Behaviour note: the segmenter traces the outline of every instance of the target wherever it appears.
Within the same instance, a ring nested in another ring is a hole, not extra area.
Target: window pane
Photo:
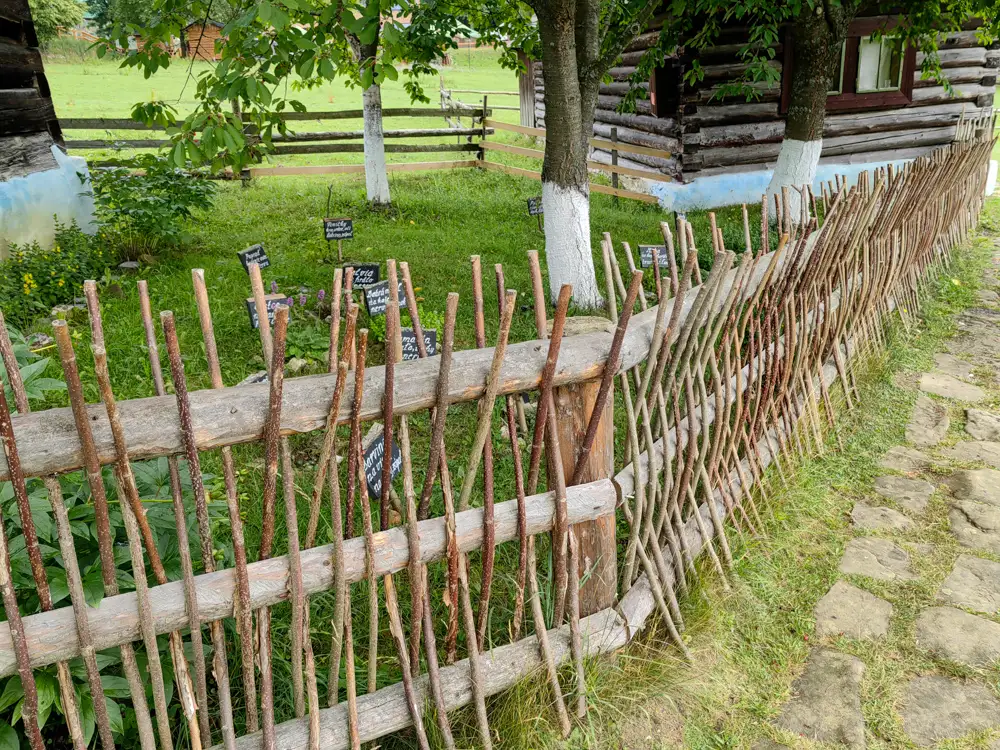
[[[835,66],[831,74],[831,78],[830,87],[828,91],[828,95],[840,95],[843,91],[843,84],[844,66],[846,50],[846,41],[842,43],[840,54],[835,63]]]
[[[901,82],[902,62],[902,40],[884,38],[877,41],[861,38],[859,48],[857,91],[861,93],[899,90]]]

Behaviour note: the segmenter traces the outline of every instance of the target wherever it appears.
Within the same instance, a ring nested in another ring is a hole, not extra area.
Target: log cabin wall
[[[183,32],[183,48],[185,57],[193,57],[204,60],[214,61],[219,59],[215,46],[216,40],[220,38],[222,25],[211,21],[204,26],[199,22],[186,26]]]
[[[911,159],[931,152],[936,146],[952,141],[961,112],[971,115],[992,107],[1000,49],[982,46],[973,28],[941,36],[940,56],[945,75],[954,88],[952,95],[936,80],[921,80],[922,54],[916,55],[911,102],[901,105],[883,106],[847,111],[830,108],[826,116],[821,164],[859,164]],[[680,116],[683,142],[683,174],[685,180],[727,172],[754,171],[774,167],[784,133],[784,116],[781,110],[782,86],[760,87],[758,100],[713,98],[718,85],[743,71],[737,58],[738,42],[704,50],[701,56],[706,78],[698,88],[685,88]],[[773,64],[780,74],[788,57],[783,47],[778,47]]]
[[[671,158],[664,158],[635,154],[619,155],[618,163],[623,166],[659,172],[678,179],[682,177],[680,121],[673,110],[666,116],[655,116],[648,94],[651,86],[647,83],[641,85],[648,95],[637,100],[635,114],[622,114],[616,111],[630,85],[628,81],[645,52],[656,43],[662,26],[662,19],[655,19],[645,33],[638,36],[626,49],[617,65],[609,71],[611,83],[601,83],[595,115],[594,135],[603,138],[610,138],[612,126],[617,128],[617,139],[622,142],[670,152]],[[545,128],[544,86],[541,61],[535,61],[532,66],[534,78],[534,108],[536,127]],[[592,161],[610,163],[610,152],[602,149],[592,149]],[[673,95],[665,98],[675,102],[680,89]]]
[[[53,144],[62,144],[62,134],[53,106],[36,35],[27,0],[0,0],[0,182],[55,168],[57,164],[51,150]]]
[[[637,155],[619,156],[619,163],[641,169],[652,169],[687,183],[701,176],[772,169],[784,134],[784,115],[781,108],[782,84],[758,85],[759,98],[748,102],[745,98],[715,99],[717,87],[743,71],[738,55],[744,32],[738,29],[724,30],[719,45],[699,52],[706,78],[695,87],[683,83],[684,57],[674,57],[647,83],[641,84],[648,96],[637,101],[634,115],[615,111],[629,87],[628,80],[645,51],[656,43],[660,27],[655,23],[632,43],[610,73],[612,81],[601,85],[593,133],[608,139],[614,126],[620,141],[671,152],[670,159]],[[908,104],[851,111],[828,111],[821,163],[861,164],[910,159],[929,153],[938,145],[952,141],[961,112],[971,116],[992,105],[1000,56],[998,45],[983,47],[973,27],[941,37],[940,56],[945,76],[954,88],[952,95],[935,80],[921,80],[921,55],[916,56],[911,100]],[[545,127],[544,87],[541,62],[533,63],[535,119],[538,127]],[[778,45],[773,63],[780,81],[785,58],[785,45]],[[610,154],[595,148],[591,159],[609,164]]]

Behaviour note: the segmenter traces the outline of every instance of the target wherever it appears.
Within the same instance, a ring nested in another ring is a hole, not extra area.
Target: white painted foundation
[[[573,302],[580,307],[594,309],[604,305],[597,284],[590,238],[589,195],[578,189],[543,181],[542,192],[544,214],[545,244],[551,299],[555,301],[563,284],[571,284],[573,289]]]
[[[822,139],[811,141],[802,141],[786,138],[782,143],[778,158],[767,192],[770,217],[775,218],[774,194],[781,196],[782,187],[788,187],[788,211],[793,222],[798,224],[802,211],[800,188],[807,185],[812,185],[815,179],[822,149]],[[809,217],[809,209],[807,205],[805,214]]]
[[[379,85],[372,85],[363,92],[363,109],[364,159],[367,194],[368,200],[374,204],[390,204],[389,182],[387,178],[382,117],[381,90]]]

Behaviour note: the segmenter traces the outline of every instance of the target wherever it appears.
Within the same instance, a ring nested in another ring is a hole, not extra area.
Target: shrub
[[[48,313],[53,306],[70,301],[77,295],[84,280],[101,276],[112,260],[95,239],[83,233],[75,222],[68,226],[57,222],[54,242],[52,248],[44,249],[35,241],[29,245],[11,245],[9,258],[0,265],[0,305],[11,320],[22,325],[30,323],[34,317]]]
[[[91,172],[91,182],[101,234],[121,260],[133,260],[164,247],[178,244],[184,235],[184,221],[192,216],[195,209],[210,209],[215,188],[211,182],[173,167],[165,159],[152,155],[143,155],[115,167],[96,169]]]

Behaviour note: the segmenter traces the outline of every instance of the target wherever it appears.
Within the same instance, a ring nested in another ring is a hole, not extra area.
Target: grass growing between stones
[[[989,260],[992,241],[983,236],[968,243],[932,287],[915,326],[893,325],[888,349],[860,370],[862,398],[853,414],[841,408],[837,419],[845,450],[841,451],[831,435],[824,455],[803,461],[790,476],[787,489],[774,476],[766,504],[767,529],[762,539],[735,545],[736,573],[726,594],[711,570],[703,566],[701,582],[683,604],[688,642],[696,660],[693,669],[683,665],[669,648],[662,628],[651,628],[621,653],[589,663],[590,714],[565,743],[552,732],[553,722],[539,707],[550,705],[551,696],[543,678],[528,680],[494,701],[491,713],[493,727],[504,747],[747,748],[767,739],[798,748],[818,745],[769,726],[791,694],[792,681],[800,674],[811,645],[827,645],[861,658],[866,666],[861,695],[869,747],[911,747],[897,713],[902,688],[910,677],[934,672],[959,677],[975,675],[995,689],[1000,673],[985,674],[937,660],[914,646],[914,622],[918,613],[935,602],[936,591],[963,550],[948,532],[947,501],[938,491],[910,531],[882,534],[908,551],[917,581],[886,583],[852,575],[844,579],[894,604],[889,635],[870,643],[846,638],[815,638],[813,608],[839,577],[838,564],[848,540],[864,533],[850,526],[850,511],[858,500],[891,507],[871,489],[874,478],[886,473],[878,461],[891,446],[905,444],[904,431],[915,399],[918,373],[931,369],[944,341],[955,333],[955,316],[977,302],[975,293]],[[991,202],[983,221],[987,231],[1000,227],[1000,202]],[[991,737],[985,733],[942,747],[985,747]],[[948,443],[958,439],[964,421],[956,406]],[[936,464],[927,478],[937,486],[949,470]],[[991,380],[976,378],[988,390]],[[991,407],[996,390],[984,404]]]

